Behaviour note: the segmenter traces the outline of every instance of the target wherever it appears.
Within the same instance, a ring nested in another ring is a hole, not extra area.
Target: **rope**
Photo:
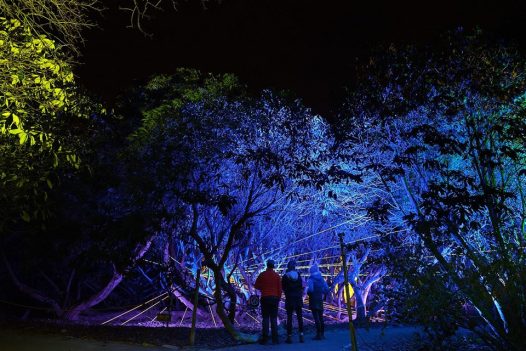
[[[336,246],[331,246],[324,248],[303,253],[291,255],[287,256],[281,259],[286,260],[292,258],[310,254],[327,250],[337,248],[339,248],[339,245],[334,245]],[[348,244],[356,243],[361,241],[368,240],[368,239],[381,237],[380,235],[376,234],[365,237],[360,238],[349,242]],[[249,268],[247,269],[253,268],[258,266],[259,265],[255,264],[246,268]]]
[[[215,318],[212,311],[211,305],[208,305],[212,318],[213,322],[215,327],[217,327],[217,322],[216,324]]]
[[[336,248],[339,248],[339,245],[335,245],[337,246],[332,246],[320,249],[307,252],[299,254],[296,254],[284,257],[283,260],[290,259],[290,258],[299,257],[305,255],[307,255],[313,253],[324,251]],[[258,264],[254,264],[254,265],[247,267],[247,269],[257,268]]]
[[[247,312],[245,313],[250,317],[255,321],[256,321],[256,322],[261,324],[261,322],[256,318]]]
[[[326,302],[323,302],[324,306],[329,309],[336,312],[341,312],[347,314],[347,312],[345,308],[342,308],[335,305],[330,304]]]
[[[301,241],[306,240],[312,237],[323,233],[334,229],[349,223],[353,221],[354,220],[348,220],[343,222],[328,228],[327,228],[303,238],[301,238],[291,243],[287,244],[275,249],[271,250],[265,252],[258,256],[262,257],[270,253],[272,253],[280,250],[284,247],[294,245]],[[242,264],[244,263],[252,260],[256,260],[257,259],[253,257],[245,260],[243,260],[238,264]]]
[[[188,310],[188,308],[187,306],[184,312],[180,322],[179,325],[180,326],[182,325],[183,321]]]
[[[156,297],[155,297],[148,301],[144,303],[140,304],[135,307],[116,316],[107,321],[104,322],[100,325],[104,325],[118,318],[135,310],[146,304],[147,304],[169,293],[165,292],[164,293]]]
[[[320,261],[323,260],[335,258],[341,258],[341,255],[337,255],[333,256],[328,256],[320,258]],[[296,260],[296,263],[305,262],[307,262],[311,260],[312,259],[305,259],[303,260]]]
[[[329,316],[331,315],[323,314],[324,317],[335,320],[341,322],[341,320],[335,317]]]
[[[151,306],[146,309],[138,314],[122,323],[121,326],[125,325],[127,323],[143,314],[157,305],[168,298],[168,297],[169,296],[165,297]]]
[[[3,300],[0,300],[0,303],[17,307],[28,309],[44,311],[54,311],[54,309],[46,307],[42,307],[30,305],[20,304],[15,302]],[[90,310],[95,311],[105,311],[119,309],[131,307],[136,307],[135,303],[134,305],[118,306],[100,308],[94,309],[96,308],[90,308]],[[70,309],[63,309],[62,311],[66,312],[72,310]],[[148,302],[146,302],[142,304],[146,304]]]
[[[169,307],[165,307],[158,313],[161,314]],[[154,322],[153,321],[158,317],[156,316],[154,316],[150,321]]]
[[[303,315],[302,313],[302,318],[311,323],[314,323],[314,321],[307,318],[303,316]],[[284,308],[280,306],[278,307],[282,310],[285,310],[286,312],[285,308]]]

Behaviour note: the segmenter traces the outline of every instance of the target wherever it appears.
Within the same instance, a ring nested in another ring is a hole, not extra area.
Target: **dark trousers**
[[[303,333],[303,322],[302,311],[303,303],[301,298],[296,299],[287,299],[285,306],[287,314],[287,333],[289,336],[292,335],[292,325],[293,313],[295,312],[297,317],[298,323],[298,329],[300,333]]]
[[[262,331],[263,339],[268,339],[269,333],[269,322],[271,327],[272,338],[273,342],[278,341],[278,336],[277,321],[279,298],[277,297],[261,297],[261,310],[263,319],[262,326]]]
[[[323,335],[324,333],[324,326],[323,313],[323,309],[311,309],[313,316],[317,333],[317,335]]]

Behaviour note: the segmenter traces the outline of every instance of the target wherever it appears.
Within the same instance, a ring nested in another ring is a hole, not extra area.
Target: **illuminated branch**
[[[130,28],[137,29],[146,36],[151,36],[153,35],[143,28],[143,22],[152,18],[151,13],[153,11],[163,11],[168,6],[177,11],[179,2],[178,0],[127,0],[130,5],[118,7],[120,10],[128,12],[130,15],[130,22],[128,26]],[[199,0],[204,10],[207,10],[206,4],[209,0]],[[221,0],[216,0],[219,4]]]
[[[0,10],[1,16],[11,19],[17,19],[25,26],[29,27],[34,35],[44,34],[55,39],[63,45],[67,46],[71,51],[77,55],[79,54],[78,44],[84,44],[84,39],[81,32],[85,29],[90,28],[96,25],[89,19],[90,13],[101,11],[98,0],[19,0],[15,1],[9,0],[0,0]]]
[[[80,313],[102,302],[120,283],[124,279],[124,274],[130,270],[133,265],[144,256],[149,249],[153,240],[153,236],[148,239],[144,245],[139,245],[136,250],[137,252],[126,269],[122,272],[117,271],[114,265],[112,263],[113,272],[112,276],[105,286],[86,300],[80,303],[65,313],[65,318],[73,320],[77,319]]]

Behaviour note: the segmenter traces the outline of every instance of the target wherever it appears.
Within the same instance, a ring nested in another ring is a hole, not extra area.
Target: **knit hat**
[[[287,270],[290,271],[295,270],[296,266],[296,261],[294,260],[290,260],[287,265]]]
[[[269,259],[266,264],[267,266],[267,268],[274,268],[275,266],[275,261],[271,259]]]
[[[315,274],[313,273],[319,272],[319,269],[317,264],[316,263],[311,266],[309,272],[310,270],[310,274]]]

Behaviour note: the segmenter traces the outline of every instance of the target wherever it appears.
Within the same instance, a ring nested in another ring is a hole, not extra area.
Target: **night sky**
[[[268,88],[287,89],[300,97],[317,112],[329,115],[342,91],[341,87],[352,82],[355,64],[370,54],[372,49],[382,44],[412,42],[429,42],[445,31],[461,26],[468,29],[478,26],[501,37],[513,39],[525,48],[526,1],[518,0],[486,1],[482,0],[410,1],[349,0],[345,1],[327,0],[223,0],[220,5],[210,4],[205,11],[197,0],[181,1],[177,11],[154,12],[155,17],[144,25],[153,37],[147,38],[136,30],[125,28],[129,23],[128,13],[117,10],[118,3],[126,0],[104,1],[107,11],[95,19],[100,24],[99,28],[86,33],[87,42],[80,60],[82,64],[77,70],[80,82],[110,105],[117,95],[132,84],[141,82],[153,74],[173,72],[177,67],[190,67],[213,73],[235,73],[253,90]]]

